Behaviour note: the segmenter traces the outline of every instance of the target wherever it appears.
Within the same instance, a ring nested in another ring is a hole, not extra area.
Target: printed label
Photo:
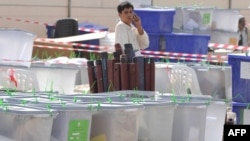
[[[250,79],[250,63],[248,62],[241,62],[240,67],[240,78],[243,79]]]
[[[205,26],[206,25],[210,24],[211,18],[211,14],[209,13],[204,13],[203,15],[202,22]]]
[[[89,132],[89,120],[72,120],[69,122],[68,135],[68,141],[87,141],[90,139],[88,138]]]
[[[236,38],[229,38],[229,45],[238,45],[238,39]]]

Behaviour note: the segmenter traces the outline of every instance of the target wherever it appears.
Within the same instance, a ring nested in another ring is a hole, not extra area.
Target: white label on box
[[[250,79],[250,63],[246,62],[241,62],[240,67],[240,78],[243,79]]]
[[[246,124],[250,124],[250,110],[248,109],[244,109],[243,120],[243,124],[245,125]]]

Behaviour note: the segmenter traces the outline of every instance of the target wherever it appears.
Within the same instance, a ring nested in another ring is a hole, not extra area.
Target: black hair
[[[241,17],[241,19],[240,17],[238,23],[241,23],[244,19],[245,21],[245,17]]]
[[[118,13],[122,13],[123,10],[127,8],[131,8],[134,9],[134,7],[131,3],[127,1],[124,1],[120,3],[117,7],[117,9]]]

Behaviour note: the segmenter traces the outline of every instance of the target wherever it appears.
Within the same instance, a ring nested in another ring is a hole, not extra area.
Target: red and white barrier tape
[[[141,52],[146,54],[163,55],[177,56],[188,57],[205,58],[214,58],[223,59],[227,59],[227,56],[218,55],[214,55],[208,54],[210,55],[200,54],[194,54],[182,53],[166,52],[154,51],[142,50]],[[94,45],[86,44],[75,43],[67,42],[58,42],[54,41],[44,38],[38,38],[34,40],[36,41],[40,41],[50,43],[54,43],[64,45],[71,45],[88,48],[90,49],[94,49],[107,50],[113,51],[114,49],[113,47],[103,46]],[[57,47],[51,46],[47,47],[45,46],[47,48],[57,48],[63,50],[63,49],[68,50],[73,50],[70,48]],[[88,51],[88,50],[84,49],[83,51]],[[82,51],[82,50],[76,50],[78,51]],[[93,50],[91,50],[89,51],[93,52]],[[39,47],[43,47],[44,46],[39,46]]]
[[[103,50],[94,50],[82,49],[72,48],[58,47],[52,46],[38,45],[32,45],[35,47],[41,48],[56,49],[61,50],[76,51],[82,51],[91,52],[100,53],[105,51]],[[106,51],[109,53],[114,53],[112,52]]]
[[[246,51],[246,50],[250,50],[248,46],[240,46],[234,45],[222,44],[214,43],[210,43],[209,42],[208,47],[215,48],[230,49],[236,50],[235,49]],[[34,21],[21,19],[16,18],[4,17],[0,16],[0,19],[9,20],[14,21],[27,23],[40,25],[51,26],[55,26],[54,24],[50,24],[43,22]],[[103,30],[99,30],[88,28],[81,28],[83,27],[79,28],[80,31],[93,32],[103,32]]]
[[[210,55],[202,54],[193,54],[183,53],[167,52],[154,51],[142,50],[141,53],[144,54],[150,54],[157,55],[172,56],[184,57],[188,57],[203,58],[212,58],[223,59],[227,59],[227,56],[218,55],[214,55],[208,54]]]
[[[34,21],[21,19],[15,18],[4,17],[0,16],[0,19],[8,20],[12,21],[21,22],[32,24],[40,25],[49,26],[55,26],[55,24],[50,24],[43,22]],[[90,28],[85,28],[81,27],[77,29],[80,31],[91,32],[103,32],[103,30],[98,30]]]
[[[199,61],[197,62],[203,61],[214,62],[214,63],[218,62],[222,62],[226,63],[227,57],[227,56],[216,55],[212,55],[196,54],[177,53],[163,52],[147,51],[142,51],[142,53],[144,53],[146,52],[146,54],[142,54],[145,56],[150,56],[156,58],[163,58],[176,59],[192,61]],[[74,51],[82,51],[93,52],[100,53],[104,51],[102,50],[92,50],[82,49],[68,48],[60,47],[50,46],[38,45],[34,45],[34,47],[44,48],[55,49],[65,50]],[[154,55],[148,55],[147,53],[152,54]],[[114,53],[112,52],[107,52],[110,53]],[[164,55],[165,56],[160,56],[160,55]],[[195,57],[197,58],[194,58]],[[218,60],[215,60],[216,59]]]
[[[114,49],[113,47],[105,46],[94,45],[86,44],[75,43],[67,42],[58,42],[54,41],[44,38],[38,38],[34,40],[36,41],[40,41],[50,43],[54,43],[64,45],[69,45],[73,46],[71,45],[82,47],[94,49],[110,50],[114,50]]]
[[[41,25],[45,25],[45,26],[50,24],[46,23],[34,21],[21,19],[15,18],[17,19],[13,18],[5,17],[0,16],[0,19],[8,20],[13,21],[21,22],[33,24]]]
[[[191,61],[200,62],[204,62],[219,63],[227,63],[227,61],[221,60],[212,60],[208,59],[196,58],[192,58],[180,57],[168,56],[164,56],[150,55],[144,55],[142,56],[149,57],[163,59],[171,59],[180,60]]]
[[[216,60],[215,60],[211,58],[192,58],[185,56],[187,57],[173,56],[165,56],[153,55],[149,55],[143,54],[143,56],[148,57],[156,58],[167,59],[184,60],[188,61],[205,62],[222,63],[227,63],[227,61],[225,60],[220,59]],[[17,62],[25,62],[38,63],[42,63],[46,64],[48,63],[47,60],[38,60],[40,61],[34,60],[17,60],[5,59],[1,59],[2,61]],[[66,62],[68,63],[57,61],[52,63],[53,64],[70,64],[75,65],[86,66],[86,63],[80,63],[82,64],[76,63],[70,63]],[[90,50],[80,49],[74,49],[70,48],[72,49],[66,49],[69,50],[73,50],[84,51],[95,52],[99,53],[103,51]],[[44,48],[45,47],[50,48],[54,48],[61,49],[65,50],[65,48],[59,47],[43,46],[39,45],[35,45],[35,47],[40,47]]]
[[[233,50],[238,49],[236,50],[241,50],[245,51],[250,49],[250,47],[246,46],[240,46],[234,45],[222,44],[214,43],[210,43],[209,42],[208,47],[214,48],[225,49]]]

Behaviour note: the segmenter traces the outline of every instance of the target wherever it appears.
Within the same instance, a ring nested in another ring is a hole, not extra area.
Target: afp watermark
[[[231,141],[232,139],[236,139],[240,141],[249,141],[250,139],[250,125],[224,125],[224,141],[229,141],[229,140]]]

